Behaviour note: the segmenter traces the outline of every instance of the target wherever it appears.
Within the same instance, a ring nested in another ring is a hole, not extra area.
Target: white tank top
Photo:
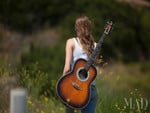
[[[88,56],[84,50],[82,49],[77,40],[77,38],[73,38],[75,45],[73,53],[72,63],[74,64],[74,62],[80,58],[82,58],[86,60],[88,60]]]

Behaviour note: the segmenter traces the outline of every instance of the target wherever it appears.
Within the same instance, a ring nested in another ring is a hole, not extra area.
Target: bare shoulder
[[[73,43],[73,41],[74,43],[73,38],[69,38],[68,40],[67,38],[67,43]]]
[[[73,38],[69,38],[69,40],[68,38],[66,42],[68,46],[73,47],[74,47],[74,42]]]

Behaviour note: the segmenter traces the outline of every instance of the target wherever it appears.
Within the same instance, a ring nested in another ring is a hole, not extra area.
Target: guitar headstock
[[[110,32],[113,28],[113,22],[111,21],[107,21],[104,32],[105,34],[109,34]]]

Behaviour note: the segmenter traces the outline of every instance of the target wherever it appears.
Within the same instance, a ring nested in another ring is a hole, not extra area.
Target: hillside
[[[44,28],[39,31],[36,31],[32,33],[28,34],[26,34],[12,30],[8,28],[3,25],[0,25],[0,62],[3,64],[10,64],[15,66],[16,65],[20,62],[21,54],[30,51],[30,47],[31,45],[43,47],[50,47],[54,45],[60,37],[57,31],[56,33],[56,30],[51,28]]]

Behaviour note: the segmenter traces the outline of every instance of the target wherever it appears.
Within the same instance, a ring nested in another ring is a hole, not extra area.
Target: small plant
[[[21,85],[27,88],[29,93],[33,95],[32,96],[35,98],[38,98],[39,97],[43,87],[47,84],[48,84],[49,80],[48,82],[48,74],[43,72],[38,69],[38,63],[34,64],[33,64],[32,68],[33,66],[32,70],[28,69],[30,70],[23,68],[22,69],[21,68],[19,77],[20,81],[20,85]]]

